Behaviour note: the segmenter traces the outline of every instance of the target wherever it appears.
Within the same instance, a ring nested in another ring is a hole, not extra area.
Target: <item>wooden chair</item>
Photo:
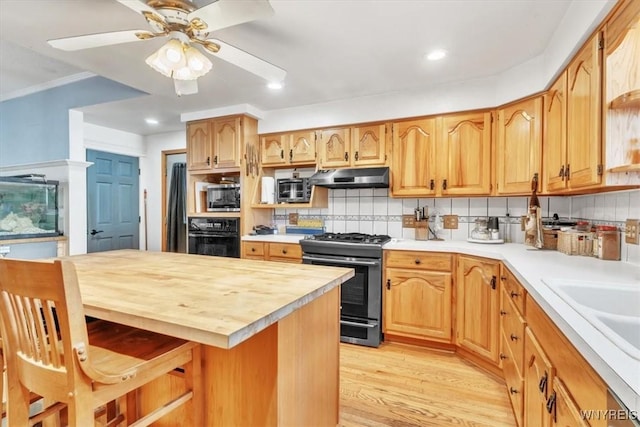
[[[2,314],[4,354],[8,377],[8,421],[12,427],[33,425],[66,407],[69,426],[85,427],[94,424],[94,410],[129,393],[127,412],[130,418],[138,418],[131,406],[133,391],[153,380],[180,367],[184,368],[186,391],[130,425],[146,426],[186,403],[186,413],[193,418],[193,426],[202,426],[203,410],[200,349],[199,344],[105,321],[86,323],[75,268],[71,261],[40,262],[0,259],[0,310]],[[28,417],[30,391],[42,397],[48,405],[40,414]],[[117,425],[124,416],[120,414],[108,425]]]

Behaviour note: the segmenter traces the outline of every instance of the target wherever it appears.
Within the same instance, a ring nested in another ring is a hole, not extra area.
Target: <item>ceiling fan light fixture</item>
[[[160,58],[159,51],[157,51],[146,58],[145,62],[153,69],[167,77],[172,77],[173,72],[171,68],[164,63]]]
[[[212,68],[212,64],[210,60],[202,53],[196,48],[191,46],[186,49],[185,54],[186,58],[187,66],[196,76],[196,78],[204,75],[208,73]]]

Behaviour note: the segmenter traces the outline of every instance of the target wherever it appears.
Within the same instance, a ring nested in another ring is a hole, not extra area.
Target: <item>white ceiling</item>
[[[153,40],[68,52],[54,49],[45,42],[49,39],[110,31],[149,28],[143,17],[113,0],[0,0],[0,99],[5,100],[56,80],[69,81],[69,76],[93,73],[151,94],[130,100],[84,108],[85,121],[143,135],[183,129],[179,113],[198,111],[239,104],[249,104],[265,111],[384,93],[417,90],[445,83],[495,75],[543,54],[573,0],[270,0],[276,14],[265,20],[250,22],[215,32],[213,36],[287,70],[284,90],[269,90],[260,78],[215,58],[213,71],[198,80],[199,94],[180,97],[175,96],[172,81],[146,66],[144,59],[162,44],[163,40]],[[423,55],[435,48],[445,48],[450,56],[439,62],[427,62]],[[157,117],[162,123],[157,127],[151,128],[142,120],[148,116]],[[195,1],[199,7],[212,1]]]

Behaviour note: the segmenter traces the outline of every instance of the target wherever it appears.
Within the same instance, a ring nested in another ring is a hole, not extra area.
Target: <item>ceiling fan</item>
[[[121,4],[141,14],[150,25],[151,30],[130,30],[93,34],[49,40],[50,45],[61,50],[72,51],[163,37],[168,37],[169,41],[146,59],[146,63],[159,72],[173,79],[177,95],[197,93],[197,78],[207,73],[212,67],[211,61],[193,46],[199,45],[208,53],[250,72],[272,83],[282,83],[286,75],[286,71],[255,56],[217,39],[210,38],[210,34],[217,30],[246,22],[271,16],[273,12],[268,0],[219,0],[199,8],[190,0],[115,0]]]

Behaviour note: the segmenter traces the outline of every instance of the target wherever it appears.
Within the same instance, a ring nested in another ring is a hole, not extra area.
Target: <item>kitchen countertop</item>
[[[580,256],[570,256],[557,251],[537,250],[522,244],[479,244],[462,241],[422,241],[398,239],[393,239],[384,246],[384,250],[403,250],[457,253],[489,258],[502,261],[516,277],[527,291],[594,369],[630,410],[640,411],[640,361],[633,358],[616,346],[552,290],[543,280],[558,282],[563,280],[593,282],[602,282],[604,286],[615,283],[632,284],[640,285],[640,266],[622,262],[601,260],[596,258]],[[304,235],[260,235],[258,236],[243,236],[242,240],[297,243]]]
[[[300,240],[304,239],[306,235],[300,234],[274,234],[270,235],[243,235],[241,239],[243,241],[261,241],[266,242],[289,243],[299,243]]]
[[[304,265],[172,253],[131,250],[118,250],[65,257],[75,264],[84,307],[87,315],[133,326],[225,349],[232,348],[336,287],[354,275],[354,270],[336,267]]]
[[[640,267],[629,263],[601,260],[596,258],[581,256],[570,256],[557,251],[537,250],[522,244],[480,244],[458,241],[422,241],[395,239],[383,246],[385,250],[405,250],[459,253],[501,260],[516,277],[528,292],[607,384],[620,398],[630,410],[640,411],[640,362],[621,350],[553,291],[543,280],[552,279],[557,282],[564,279],[573,281],[602,282],[604,286],[615,283],[636,284],[640,287]]]

